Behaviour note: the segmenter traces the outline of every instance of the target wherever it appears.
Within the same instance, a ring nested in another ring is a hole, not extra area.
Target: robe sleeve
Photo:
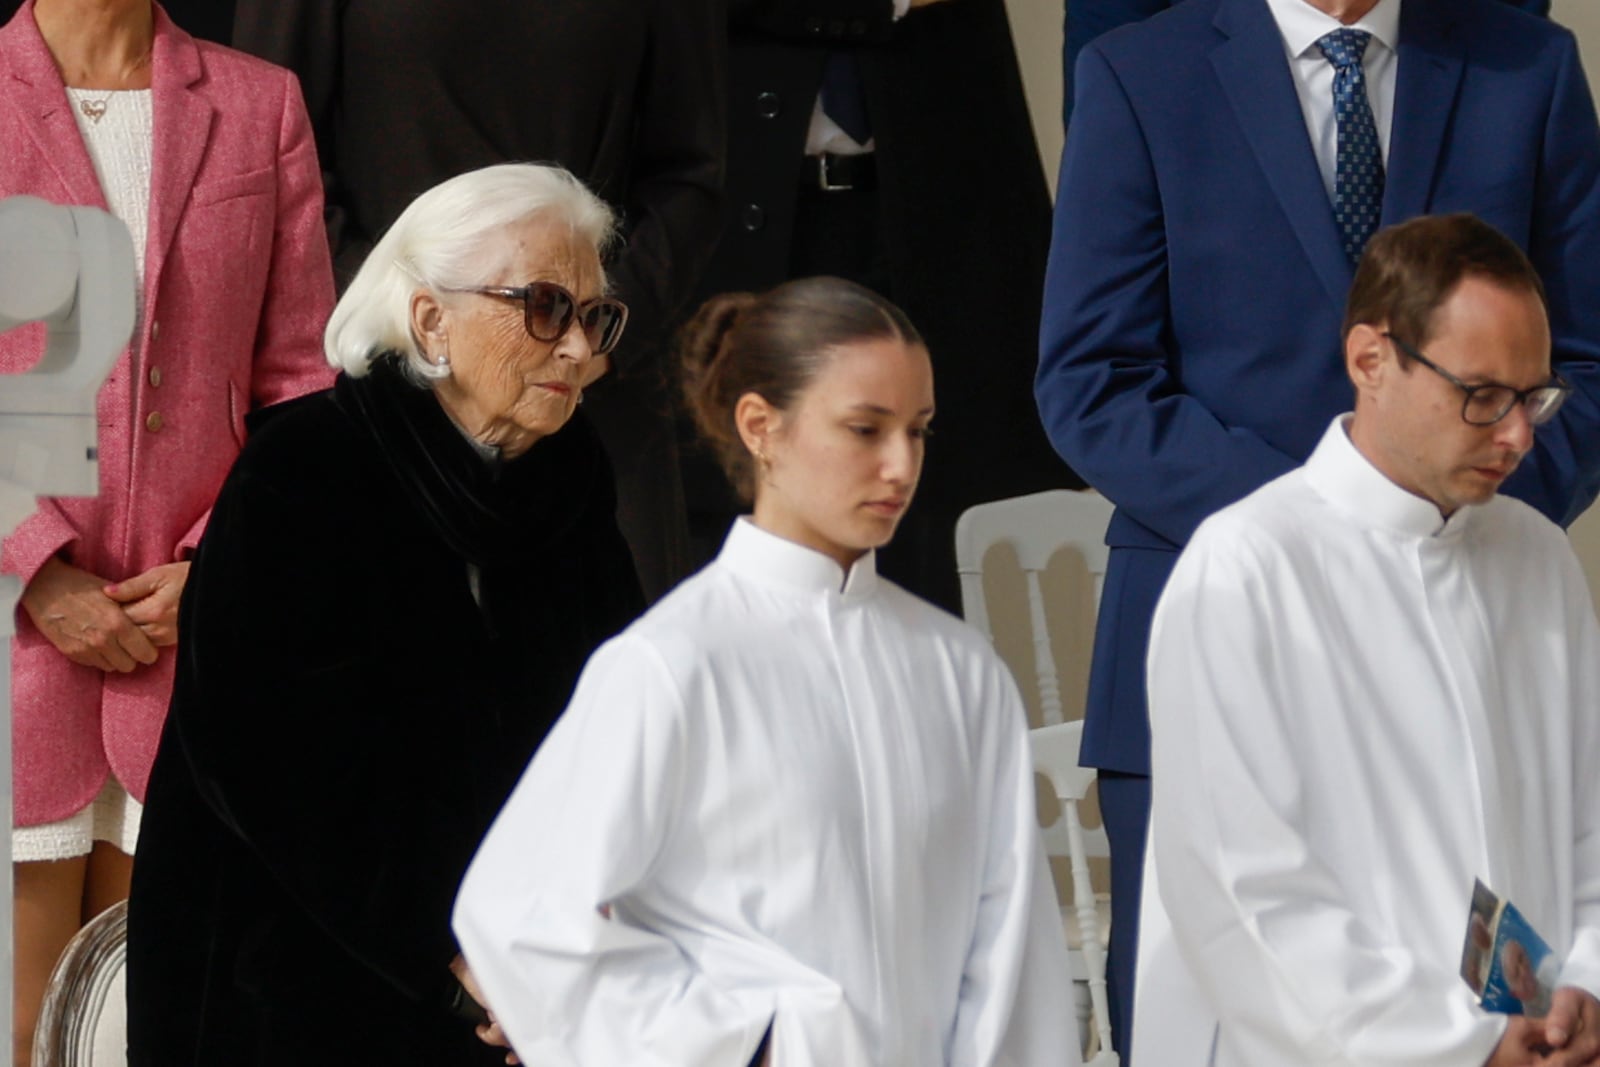
[[[1245,529],[1213,523],[1202,528],[1173,575],[1155,616],[1148,674],[1153,735],[1151,857],[1177,951],[1219,1019],[1240,1064],[1314,1063],[1328,1067],[1453,1067],[1486,1062],[1506,1022],[1477,1008],[1454,969],[1425,960],[1384,936],[1350,907],[1337,877],[1308,841],[1304,783],[1309,775],[1339,773],[1296,745],[1290,628],[1275,614],[1270,550],[1252,550]]]
[[[453,917],[457,938],[487,1000],[523,1062],[548,1067],[606,1064],[746,1067],[771,1023],[770,1009],[728,995],[695,969],[671,940],[627,922],[616,902],[649,878],[653,863],[674,832],[690,757],[683,735],[682,702],[672,677],[652,646],[625,634],[599,650],[586,668],[569,708],[543,745],[485,839],[463,882]]]
[[[1077,1067],[1080,1043],[1071,1011],[1071,976],[1056,895],[1037,826],[1035,790],[1025,713],[1013,683],[1002,669],[990,672],[991,684],[984,703],[996,725],[990,747],[993,754],[992,789],[982,887],[972,942],[962,976],[949,1067],[1050,1063],[1062,1067]]]
[[[1600,761],[1600,630],[1581,567],[1575,556],[1562,545],[1563,582],[1567,609],[1564,630],[1571,637],[1567,658],[1574,675],[1567,684],[1573,697],[1570,712],[1573,722],[1572,767],[1570,778],[1576,790],[1574,801],[1573,880],[1574,933],[1557,984],[1577,986],[1600,998],[1600,774],[1595,773]]]

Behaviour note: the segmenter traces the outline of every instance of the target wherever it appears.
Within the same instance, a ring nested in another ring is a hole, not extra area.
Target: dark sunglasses
[[[522,302],[526,332],[536,340],[547,343],[556,341],[566,334],[575,320],[579,321],[594,355],[610,353],[621,339],[628,317],[628,308],[620,301],[606,296],[581,303],[564,287],[552,282],[536,281],[520,287],[479,287],[449,288],[444,291],[485,295]]]

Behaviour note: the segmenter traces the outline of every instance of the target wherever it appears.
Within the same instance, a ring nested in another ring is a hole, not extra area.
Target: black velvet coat
[[[499,806],[567,699],[587,653],[636,615],[642,602],[627,550],[616,528],[604,454],[581,417],[510,463],[493,465],[475,452],[433,399],[384,362],[372,375],[265,411],[221,493],[190,573],[182,604],[178,678],[144,813],[130,912],[128,975],[130,1064],[140,1067],[314,1067],[322,1064],[489,1065],[501,1062],[448,1007],[457,987],[447,968],[457,952],[448,921],[459,879]]]

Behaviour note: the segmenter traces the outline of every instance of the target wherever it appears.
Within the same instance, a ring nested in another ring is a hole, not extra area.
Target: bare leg
[[[13,1065],[25,1067],[31,1063],[34,1034],[48,978],[64,948],[81,925],[88,856],[56,861],[14,863],[15,894],[14,909],[15,958]]]
[[[96,840],[88,860],[88,866],[80,925],[84,925],[114,904],[127,898],[130,889],[133,858],[108,842]]]

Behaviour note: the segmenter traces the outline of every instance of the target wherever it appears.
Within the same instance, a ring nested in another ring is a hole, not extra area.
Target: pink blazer
[[[52,554],[114,581],[189,556],[204,529],[213,498],[243,442],[247,410],[329,385],[333,377],[322,356],[321,335],[334,300],[318,163],[307,113],[295,77],[281,68],[186,35],[156,6],[152,63],[153,169],[142,317],[133,347],[124,352],[98,396],[100,496],[48,499],[3,543],[0,570],[28,582]],[[155,664],[128,674],[107,674],[68,662],[18,608],[12,662],[15,822],[27,826],[61,819],[85,807],[112,774],[142,801],[171,689],[174,648],[165,648]],[[0,33],[0,196],[27,193],[60,203],[106,206],[54,61],[38,32],[28,0]],[[0,336],[0,372],[20,372],[38,360],[41,332],[25,328]]]

